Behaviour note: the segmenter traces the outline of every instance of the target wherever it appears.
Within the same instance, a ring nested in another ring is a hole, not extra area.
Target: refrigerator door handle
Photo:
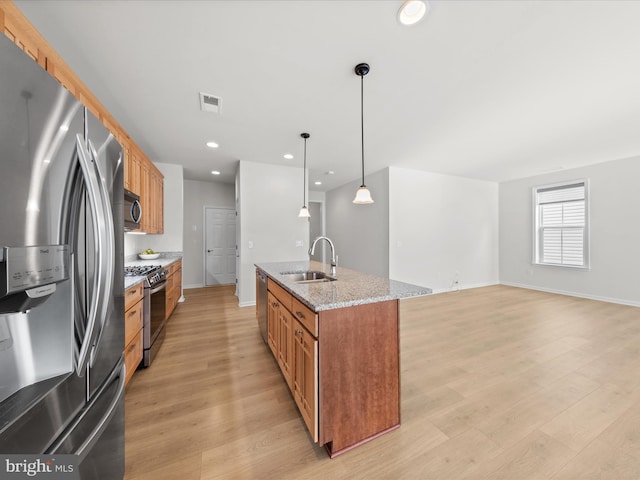
[[[82,422],[88,412],[95,404],[98,399],[103,395],[105,391],[113,382],[117,378],[118,384],[115,392],[104,414],[90,433],[75,451],[66,453],[71,453],[79,457],[78,463],[82,462],[92,448],[100,438],[112,419],[118,407],[119,402],[122,397],[125,387],[126,367],[123,361],[121,367],[114,370],[94,397],[93,401],[86,406],[84,410],[67,429],[65,434],[60,437],[47,449],[46,454],[55,454],[73,433],[75,428]]]
[[[105,179],[100,167],[97,154],[92,142],[88,139],[88,150],[91,154],[98,182],[98,189],[103,211],[103,217],[97,217],[104,219],[103,241],[104,245],[102,253],[102,270],[98,271],[98,278],[101,284],[104,288],[98,301],[99,307],[99,328],[94,345],[89,363],[92,367],[100,347],[100,342],[105,323],[109,316],[109,309],[113,307],[110,301],[113,291],[113,287],[115,268],[115,260],[114,256],[115,248],[115,239],[113,215],[111,209],[111,202],[109,196],[109,190],[106,184]]]
[[[97,178],[95,169],[90,167],[91,162],[82,135],[76,134],[76,147],[78,158],[84,178],[92,216],[96,221],[92,222],[93,235],[96,241],[95,274],[87,323],[80,349],[76,367],[77,376],[84,376],[86,368],[89,363],[91,350],[95,336],[96,324],[99,316],[105,308],[106,296],[103,291],[107,282],[103,282],[105,263],[104,256],[108,255],[111,259],[113,255],[112,248],[108,244],[105,223],[97,220],[108,218],[104,208],[104,202],[101,197],[100,184]],[[110,266],[113,268],[113,261]],[[111,230],[113,225],[111,221]]]

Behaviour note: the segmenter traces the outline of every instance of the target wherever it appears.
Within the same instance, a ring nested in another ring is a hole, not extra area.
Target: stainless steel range
[[[125,276],[144,276],[144,295],[143,300],[144,304],[143,327],[143,366],[148,367],[157,353],[161,345],[165,335],[165,325],[167,320],[166,309],[166,277],[169,271],[159,265],[138,265],[125,267]]]

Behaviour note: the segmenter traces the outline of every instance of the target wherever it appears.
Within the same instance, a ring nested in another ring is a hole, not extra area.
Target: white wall
[[[362,272],[384,276],[388,276],[389,268],[389,193],[388,168],[365,177],[365,183],[369,189],[374,200],[374,204],[362,205],[356,205],[352,203],[361,181],[351,182],[326,193],[326,234],[334,243],[338,257],[338,277],[340,266]],[[330,251],[327,249],[327,259],[330,260]]]
[[[302,180],[301,168],[270,165],[244,161],[240,161],[238,173],[238,216],[242,237],[239,244],[240,258],[240,268],[238,274],[238,294],[240,306],[255,305],[255,263],[308,260],[308,220],[297,217],[301,204],[300,184]],[[301,246],[296,246],[297,241],[301,242]]]
[[[180,165],[160,163],[154,163],[164,176],[163,200],[164,216],[164,233],[147,235],[125,234],[125,257],[150,248],[158,252],[183,252],[183,167]]]
[[[393,279],[432,288],[434,292],[439,292],[489,285],[498,283],[498,240],[499,236],[498,219],[498,183],[392,167],[389,170],[389,276]],[[455,285],[456,278],[460,284]]]
[[[235,185],[216,182],[208,182],[189,180],[184,180],[184,211],[183,240],[184,244],[183,265],[183,283],[185,288],[195,288],[204,286],[204,211],[205,207],[230,208],[235,209]]]
[[[640,306],[640,283],[637,278],[640,267],[640,257],[637,253],[640,242],[640,190],[637,183],[640,178],[640,157],[607,162],[582,168],[561,171],[534,177],[502,183],[500,189],[500,277],[501,283]],[[590,266],[589,270],[537,265],[532,264],[533,221],[532,188],[536,186],[583,178],[589,178]]]

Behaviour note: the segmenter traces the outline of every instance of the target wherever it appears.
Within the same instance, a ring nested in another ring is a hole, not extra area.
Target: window
[[[540,264],[588,268],[588,219],[587,180],[568,183],[544,186],[534,188],[535,220],[535,240],[534,263]]]

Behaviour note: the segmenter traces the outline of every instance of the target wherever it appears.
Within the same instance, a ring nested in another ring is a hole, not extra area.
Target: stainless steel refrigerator
[[[124,474],[124,365],[122,356],[124,331],[123,258],[123,168],[121,147],[107,130],[62,86],[4,36],[0,37],[0,454],[77,454],[79,477],[85,479],[120,480]]]

